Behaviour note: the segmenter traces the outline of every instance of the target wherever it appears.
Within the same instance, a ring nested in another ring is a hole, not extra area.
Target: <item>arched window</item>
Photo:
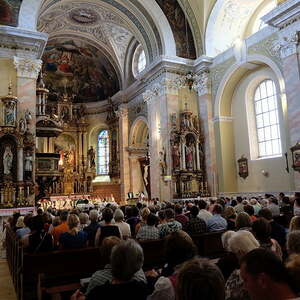
[[[276,88],[274,82],[270,79],[262,81],[255,90],[254,97],[254,108],[256,123],[257,134],[258,150],[258,158],[264,158],[274,156],[281,155],[282,151],[281,142],[277,99]]]
[[[109,173],[109,137],[108,130],[101,130],[98,136],[97,153],[97,174],[100,175],[108,175]]]
[[[145,69],[147,64],[145,51],[144,50],[142,46],[143,45],[138,45],[133,55],[132,70],[134,76],[137,77],[139,73],[140,73]]]
[[[138,71],[139,73],[143,71],[145,69],[146,65],[146,58],[144,50],[142,50],[139,55],[138,58]]]

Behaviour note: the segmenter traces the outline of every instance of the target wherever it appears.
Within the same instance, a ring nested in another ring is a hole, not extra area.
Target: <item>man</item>
[[[61,234],[67,232],[68,232],[69,228],[67,224],[68,215],[68,211],[64,210],[66,211],[62,211],[60,215],[61,224],[53,228],[52,234],[54,239],[54,247],[57,247],[58,245],[59,239]]]
[[[250,294],[252,300],[263,300],[267,299],[278,300],[294,300],[299,299],[290,287],[288,280],[289,277],[285,268],[281,260],[273,252],[259,248],[251,251],[242,258],[241,263],[241,276],[244,282],[244,287]]]
[[[280,210],[277,199],[273,197],[271,197],[268,199],[269,203],[267,207],[272,213],[272,216],[275,217],[280,215]]]
[[[226,230],[227,228],[227,221],[221,216],[222,210],[223,210],[221,205],[217,204],[216,204],[213,209],[213,217],[212,217],[208,220],[207,225],[208,231],[219,231]]]
[[[208,205],[206,201],[202,199],[201,199],[198,204],[200,211],[199,209],[198,217],[204,220],[206,223],[206,225],[208,221],[213,215],[206,209],[208,209]]]
[[[173,209],[169,208],[165,210],[166,219],[166,223],[161,225],[159,229],[160,238],[163,238],[169,234],[176,231],[182,230],[182,224],[175,220],[175,213]]]
[[[198,217],[199,210],[197,206],[192,206],[192,208],[190,210],[190,219],[186,231],[190,234],[199,234],[203,233],[207,231],[207,227],[205,221],[202,219]]]
[[[238,196],[236,199],[238,204],[234,207],[234,209],[237,215],[238,213],[239,215],[239,213],[244,211],[244,205],[242,204],[243,200],[242,197]]]

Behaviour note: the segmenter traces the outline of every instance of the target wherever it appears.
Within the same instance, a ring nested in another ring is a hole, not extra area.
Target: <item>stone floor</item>
[[[0,299],[3,300],[16,300],[17,298],[14,289],[11,277],[9,272],[8,265],[6,259],[2,259],[1,257],[0,262]]]

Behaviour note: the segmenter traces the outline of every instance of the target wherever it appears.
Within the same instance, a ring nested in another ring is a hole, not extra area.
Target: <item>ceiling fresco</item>
[[[120,88],[117,74],[109,60],[97,49],[93,46],[82,40],[68,39],[51,39],[48,43],[43,56],[43,67],[44,79],[46,86],[50,91],[49,100],[58,100],[62,95],[66,93],[73,98],[73,101],[77,103],[99,101],[104,100],[118,92]]]
[[[18,24],[18,16],[22,0],[0,0],[0,24],[2,25],[17,26]]]
[[[176,0],[156,0],[166,16],[170,24],[174,37],[176,45],[176,52],[177,56],[185,58],[196,59],[196,52],[194,44],[194,41],[190,27],[182,9]]]

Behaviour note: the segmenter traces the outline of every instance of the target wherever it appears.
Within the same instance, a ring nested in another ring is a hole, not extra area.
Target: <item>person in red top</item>
[[[52,234],[54,239],[54,244],[56,248],[58,245],[59,239],[61,234],[69,231],[69,227],[67,223],[68,215],[68,211],[62,211],[60,215],[61,223],[61,224],[53,228]]]
[[[182,224],[183,231],[184,230],[185,230],[188,224],[189,220],[187,216],[186,216],[182,213],[183,211],[182,206],[180,204],[176,204],[175,207],[175,220]]]

